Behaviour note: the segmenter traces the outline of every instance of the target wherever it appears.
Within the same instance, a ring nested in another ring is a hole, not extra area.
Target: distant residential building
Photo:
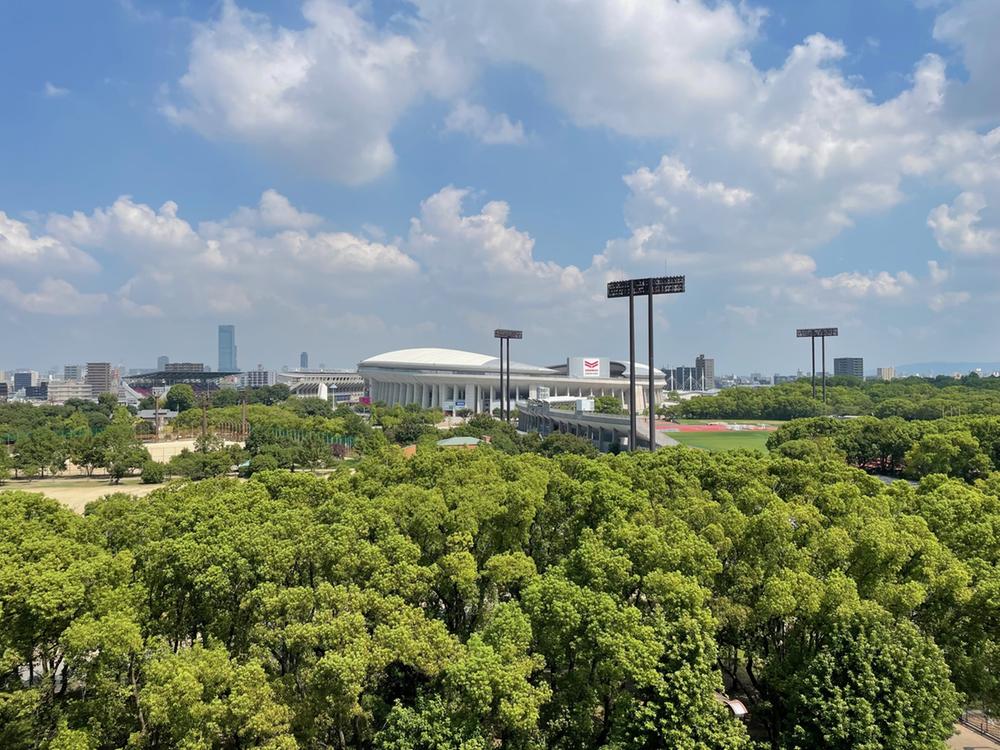
[[[91,387],[87,382],[79,379],[56,381],[49,381],[48,388],[47,400],[52,403],[60,404],[72,399],[92,399],[93,395]]]
[[[219,325],[218,330],[218,370],[222,372],[233,372],[238,371],[237,362],[237,350],[234,325]]]
[[[303,351],[300,355],[300,369],[307,370],[309,366],[309,359],[308,352]]]
[[[83,368],[79,365],[64,365],[63,372],[63,380],[68,381],[75,381],[82,380],[83,376]]]
[[[772,378],[772,385],[778,385],[784,383],[794,382],[799,379],[800,375],[783,375],[775,373]]]
[[[714,358],[706,358],[704,354],[699,354],[695,361],[696,376],[695,380],[700,390],[706,390],[715,388],[715,365]]]
[[[259,364],[257,369],[243,372],[240,375],[240,387],[247,388],[255,388],[271,386],[275,384],[277,375],[275,371],[263,369]]]
[[[25,370],[15,371],[13,378],[13,388],[15,392],[27,389],[27,388],[38,385],[39,381],[39,374],[35,371]]]
[[[165,370],[167,365],[169,362],[169,357],[165,355],[161,355],[157,357],[156,366],[156,370],[161,372]]]
[[[876,369],[877,379],[887,381],[894,380],[896,376],[894,367],[881,367]]]
[[[834,359],[834,376],[849,376],[863,379],[864,375],[864,363],[863,358],[857,357],[843,357]]]
[[[8,385],[5,381],[0,383],[0,401],[7,401],[9,394]]]
[[[91,387],[91,396],[96,397],[103,393],[114,392],[111,363],[105,362],[89,362],[86,367],[86,373],[85,382]]]

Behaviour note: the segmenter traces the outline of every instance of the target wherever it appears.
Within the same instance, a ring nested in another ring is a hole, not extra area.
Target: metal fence
[[[960,720],[962,724],[971,729],[986,737],[1000,742],[1000,721],[992,717],[980,710],[972,709],[965,710]]]

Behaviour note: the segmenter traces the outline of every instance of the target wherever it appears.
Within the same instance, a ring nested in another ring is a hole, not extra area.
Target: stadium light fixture
[[[501,407],[501,419],[509,422],[510,416],[510,339],[522,340],[524,331],[512,329],[495,329],[494,337],[500,340],[500,353],[499,364]],[[504,378],[504,342],[506,342],[506,382]]]
[[[635,373],[635,344],[634,301],[635,295],[644,295],[648,297],[648,373],[649,395],[649,436],[650,452],[656,449],[655,431],[656,427],[655,410],[654,356],[653,351],[654,340],[653,325],[653,295],[662,294],[683,293],[685,289],[685,275],[642,278],[607,282],[607,295],[608,299],[629,297],[629,333],[630,361],[629,365],[630,393],[629,401],[630,417],[629,450],[634,452],[637,441],[637,431],[635,395],[636,384]]]
[[[812,350],[812,371],[811,375],[812,389],[812,397],[816,399],[816,379],[815,366],[816,362],[815,349],[815,342],[816,338],[821,338],[822,360],[822,401],[826,404],[826,379],[825,356],[825,341],[826,337],[836,337],[840,334],[838,328],[834,327],[826,328],[812,328],[796,329],[796,336],[799,338],[810,338]]]

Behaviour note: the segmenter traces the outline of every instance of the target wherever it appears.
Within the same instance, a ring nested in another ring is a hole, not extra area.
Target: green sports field
[[[745,431],[733,431],[731,432],[671,432],[667,434],[685,446],[711,451],[722,451],[744,449],[766,452],[766,443],[770,432],[762,431],[755,432]]]

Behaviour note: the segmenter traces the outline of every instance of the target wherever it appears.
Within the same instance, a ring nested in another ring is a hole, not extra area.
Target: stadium
[[[389,405],[417,404],[425,408],[437,407],[445,410],[466,409],[475,413],[490,412],[500,407],[502,391],[499,380],[499,357],[484,354],[440,348],[417,348],[386,352],[359,362],[358,372],[367,382],[371,400]],[[600,357],[570,357],[563,363],[550,366],[538,366],[511,361],[510,366],[510,400],[584,398],[612,396],[627,406],[629,383],[628,362]],[[636,364],[636,404],[640,413],[648,405],[648,367]],[[657,370],[654,374],[657,391],[665,385],[664,375]]]

